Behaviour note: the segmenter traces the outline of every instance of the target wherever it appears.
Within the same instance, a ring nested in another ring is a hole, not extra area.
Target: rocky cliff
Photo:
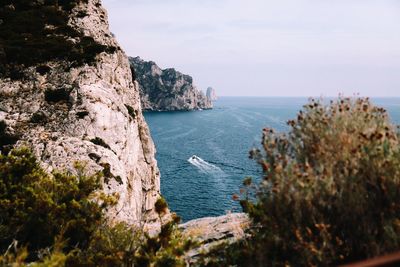
[[[207,90],[206,94],[207,98],[211,101],[216,101],[217,99],[217,95],[215,89],[211,87],[208,87]]]
[[[75,172],[74,164],[76,161],[84,163],[89,174],[102,170],[104,174],[105,193],[119,193],[119,200],[117,206],[108,212],[111,220],[122,220],[131,223],[151,221],[155,218],[153,208],[160,191],[159,172],[154,155],[155,149],[146,123],[142,115],[138,87],[132,80],[128,59],[110,33],[106,13],[99,0],[53,1],[41,1],[8,0],[0,2],[0,150],[5,153],[14,146],[30,146],[48,172],[56,169]]]
[[[212,103],[202,92],[195,87],[192,77],[181,73],[172,68],[163,70],[157,66],[153,61],[145,61],[138,57],[133,58],[129,58],[133,75],[139,85],[140,95],[143,109],[149,111],[153,110],[164,111],[188,110],[211,109],[212,107]]]

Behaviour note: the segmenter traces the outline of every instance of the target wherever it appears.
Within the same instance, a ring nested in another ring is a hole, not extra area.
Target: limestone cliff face
[[[159,195],[160,188],[159,173],[154,155],[155,149],[146,123],[142,115],[138,86],[132,80],[131,71],[127,57],[109,31],[106,13],[99,0],[82,0],[63,5],[46,6],[45,1],[32,1],[26,6],[29,1],[14,1],[15,4],[0,6],[0,11],[5,14],[0,29],[3,34],[8,27],[21,32],[26,39],[19,42],[19,35],[14,35],[15,41],[11,44],[7,43],[7,39],[0,39],[0,138],[0,148],[4,154],[10,147],[26,145],[30,146],[48,172],[56,169],[75,172],[74,162],[78,161],[86,164],[86,170],[90,173],[104,170],[105,193],[119,193],[120,198],[117,206],[109,211],[109,217],[113,220],[137,223],[155,219],[154,204]],[[19,16],[26,16],[26,10],[48,15],[51,11],[59,17],[56,21],[53,17],[40,17],[44,21],[29,20],[25,23],[37,23],[37,28],[25,26],[13,27],[12,23],[24,23],[13,21]],[[33,49],[30,57],[37,61],[29,61],[25,58],[19,58],[13,53],[19,50]],[[53,48],[61,50],[49,55]],[[65,25],[62,24],[61,15],[65,16]],[[40,9],[45,7],[47,13],[43,13]]]
[[[215,89],[211,87],[208,87],[207,90],[206,95],[208,99],[212,101],[216,101],[218,99],[217,96]]]
[[[134,77],[138,83],[142,105],[142,109],[149,111],[153,110],[162,111],[192,110],[207,109],[212,109],[212,102],[199,90],[193,85],[193,79],[188,75],[183,74],[173,69],[168,69],[162,70],[152,61],[147,62],[138,57],[133,58],[129,58]]]

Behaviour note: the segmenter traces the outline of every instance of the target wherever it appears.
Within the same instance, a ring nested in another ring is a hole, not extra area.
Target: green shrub
[[[246,191],[241,202],[244,209],[254,221],[254,227],[251,231],[252,237],[222,251],[214,251],[214,257],[209,265],[237,264],[241,266],[334,266],[392,252],[400,249],[400,156],[399,133],[391,123],[385,110],[372,105],[368,99],[356,99],[340,98],[326,106],[319,101],[311,100],[298,115],[297,119],[288,122],[291,128],[287,134],[277,134],[271,129],[263,129],[262,150],[251,150],[251,157],[259,163],[264,174],[258,187],[248,181],[245,185]]]
[[[155,203],[155,210],[160,216],[165,214],[167,211],[168,207],[167,203],[165,199],[161,197],[161,198],[158,199]]]
[[[141,230],[133,227],[131,227],[124,223],[119,223],[113,226],[104,225],[96,229],[96,230],[92,235],[87,249],[76,249],[72,251],[67,255],[66,266],[72,266],[70,267],[81,266],[131,266],[136,263],[136,256],[135,252],[139,249],[143,240],[143,234]]]
[[[14,239],[18,241],[20,245],[27,246],[29,253],[29,259],[37,258],[36,253],[43,249],[51,247],[56,238],[65,240],[64,247],[66,251],[76,247],[84,249],[88,246],[90,236],[102,222],[104,209],[108,207],[110,200],[104,196],[95,198],[101,186],[99,176],[93,176],[89,177],[84,175],[74,176],[67,174],[55,173],[51,175],[47,174],[39,165],[32,154],[26,149],[12,150],[8,156],[0,155],[0,250],[4,252]]]
[[[48,174],[40,166],[33,155],[26,149],[13,150],[7,155],[0,155],[0,266],[69,266],[73,267],[80,266],[185,266],[184,254],[195,244],[189,239],[183,238],[178,228],[179,217],[175,216],[163,225],[159,234],[154,236],[150,236],[138,228],[122,223],[112,224],[105,218],[105,211],[116,202],[116,195],[108,196],[101,192],[101,175],[86,176],[82,166],[76,165],[79,176],[74,176],[60,173]],[[161,197],[157,204],[157,211],[160,217],[165,215],[168,207],[165,201]]]
[[[185,259],[185,253],[196,245],[191,239],[184,238],[178,228],[179,217],[173,215],[173,218],[162,226],[159,234],[154,236],[150,236],[142,230],[128,225],[124,223],[120,223],[114,226],[107,226],[99,227],[92,236],[88,248],[84,250],[78,249],[71,251],[67,257],[65,265],[73,267],[78,266],[130,266],[173,267],[186,266]]]
[[[173,215],[172,219],[162,225],[160,233],[156,236],[152,237],[145,233],[145,237],[142,244],[136,254],[136,260],[137,266],[173,267],[187,266],[185,260],[185,253],[186,253],[198,244],[191,239],[183,237],[181,232],[178,228],[178,224],[180,220],[179,216]],[[164,209],[160,209],[159,215],[161,216],[165,211]]]

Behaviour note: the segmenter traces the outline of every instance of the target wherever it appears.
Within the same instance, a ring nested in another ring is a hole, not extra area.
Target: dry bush
[[[257,186],[248,178],[244,183],[245,192],[241,203],[244,209],[252,218],[255,226],[251,231],[252,237],[233,246],[214,252],[215,257],[207,265],[218,266],[232,264],[244,266],[331,266],[384,254],[400,249],[400,151],[398,130],[391,123],[385,110],[375,106],[367,99],[340,98],[327,105],[318,100],[311,100],[298,115],[296,119],[288,122],[290,129],[287,134],[277,134],[271,129],[263,129],[262,149],[253,149],[249,155],[258,162],[263,170],[262,180]]]

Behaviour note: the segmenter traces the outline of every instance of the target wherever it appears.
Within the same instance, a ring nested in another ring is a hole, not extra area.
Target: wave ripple
[[[226,173],[220,168],[210,163],[195,155],[192,155],[188,160],[189,163],[196,167],[202,172],[206,174],[210,174],[217,177],[226,176]]]

